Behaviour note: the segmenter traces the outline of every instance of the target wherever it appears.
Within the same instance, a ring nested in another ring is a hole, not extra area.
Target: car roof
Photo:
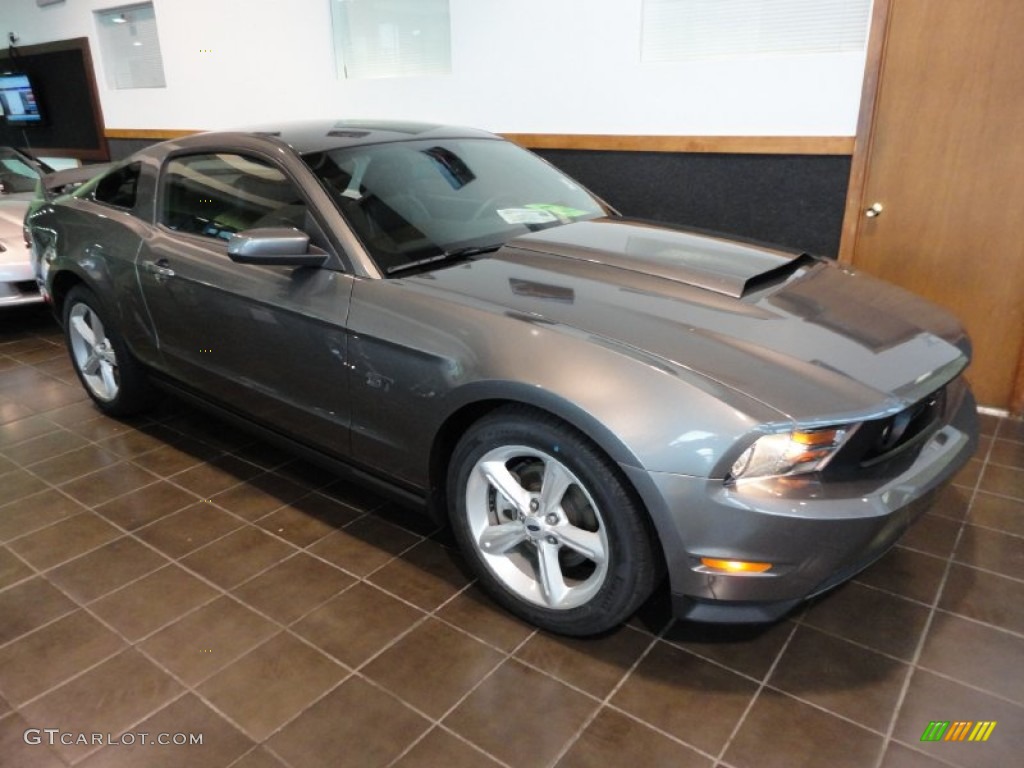
[[[430,123],[381,120],[358,120],[327,120],[292,122],[253,126],[230,131],[197,134],[174,142],[181,146],[215,144],[233,135],[268,136],[278,139],[291,147],[300,155],[346,147],[422,139],[479,138],[498,139],[494,134],[476,129]]]

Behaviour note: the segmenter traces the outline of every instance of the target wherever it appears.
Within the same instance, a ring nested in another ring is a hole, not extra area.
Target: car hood
[[[961,326],[950,314],[905,291],[819,259],[659,225],[604,219],[553,228],[514,239],[492,257],[412,278],[430,289],[482,301],[539,321],[584,332],[597,342],[634,352],[639,359],[653,355],[677,371],[688,371],[714,380],[802,422],[864,418],[901,409],[951,380],[967,365],[970,348]]]

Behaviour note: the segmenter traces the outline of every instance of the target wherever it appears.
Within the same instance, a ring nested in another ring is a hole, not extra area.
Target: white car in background
[[[24,218],[30,203],[37,193],[37,185],[43,175],[52,172],[51,168],[15,149],[8,147],[0,147],[0,309],[13,306],[41,302],[42,298],[38,288],[30,261],[30,251],[25,242],[23,231]]]

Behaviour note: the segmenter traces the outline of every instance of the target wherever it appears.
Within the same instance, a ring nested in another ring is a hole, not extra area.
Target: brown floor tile
[[[18,469],[5,473],[3,477],[4,489],[4,500],[8,502],[14,502],[41,492],[49,487],[47,483],[28,471]]]
[[[237,659],[279,630],[273,623],[228,597],[220,597],[183,617],[143,641],[138,647],[189,686],[194,686]]]
[[[966,516],[971,499],[973,491],[954,485],[947,485],[938,491],[928,509],[929,514],[961,520]]]
[[[693,750],[614,710],[603,709],[591,723],[572,747],[557,764],[557,768],[636,768],[642,766],[671,766],[675,768],[699,768],[705,766],[710,768],[712,761]]]
[[[427,540],[421,542],[371,575],[368,580],[386,590],[428,611],[436,608],[470,583],[471,577],[460,555],[456,552],[431,541]]]
[[[121,532],[100,517],[91,512],[84,512],[78,515],[60,521],[46,528],[26,535],[8,542],[8,547],[36,568],[46,569],[67,561],[122,536]]]
[[[367,665],[362,671],[365,676],[379,683],[403,700],[434,718],[439,718],[504,659],[502,654],[437,620],[428,619]]]
[[[948,768],[949,764],[935,759],[892,740],[888,745],[879,768]]]
[[[0,425],[2,425],[28,418],[34,415],[33,410],[20,404],[2,397],[0,397]]]
[[[766,690],[761,693],[723,757],[737,768],[790,768],[797,765],[837,768],[862,768],[873,764],[881,752],[883,741],[882,737],[774,691]]]
[[[179,436],[174,442],[135,457],[133,462],[161,477],[171,477],[190,469],[198,467],[202,463],[216,458],[222,454],[220,450],[196,441],[183,438]]]
[[[953,558],[958,562],[1017,578],[1024,578],[1024,537],[1016,536],[968,524],[963,531]]]
[[[1012,440],[1019,442],[1024,442],[1024,420],[1018,418],[1014,419],[1004,418],[999,420],[998,438]]]
[[[19,581],[26,579],[33,575],[36,572],[5,547],[0,547],[0,590],[12,585]]]
[[[1020,499],[1024,499],[1024,469],[1018,469],[990,464],[986,466],[981,478],[979,485],[980,490],[999,495]]]
[[[100,447],[115,453],[124,458],[132,459],[165,446],[177,437],[175,433],[159,424],[145,424],[133,429],[119,432],[98,442]]]
[[[561,680],[600,698],[604,698],[625,675],[653,640],[650,636],[629,627],[621,627],[602,637],[581,639],[560,637],[538,632],[515,653],[517,658]]]
[[[932,603],[940,586],[946,563],[943,559],[897,546],[870,567],[856,576],[856,581],[912,599],[928,604]]]
[[[300,547],[307,547],[361,516],[363,513],[344,504],[317,493],[311,493],[282,508],[263,517],[256,521],[257,525]]]
[[[143,420],[131,421],[116,419],[99,414],[96,418],[79,421],[67,427],[92,442],[103,442],[115,436],[126,434],[133,430],[135,426],[141,426],[147,422]]]
[[[390,695],[358,677],[352,677],[318,701],[269,740],[268,747],[290,764],[304,768],[367,768],[371,766],[386,766],[426,731],[431,723]]]
[[[137,490],[154,482],[157,478],[151,473],[129,462],[121,462],[63,484],[61,490],[85,505],[91,507],[101,504],[124,494]]]
[[[265,473],[251,478],[244,483],[212,496],[214,502],[220,506],[249,521],[253,521],[279,508],[295,501],[309,492],[304,486],[274,473]]]
[[[885,732],[895,708],[909,669],[908,665],[806,627],[799,627],[768,682],[769,685],[875,730]]]
[[[947,558],[952,551],[962,522],[931,513],[926,513],[909,528],[902,538],[900,544],[905,547],[943,558]]]
[[[178,559],[241,527],[244,523],[234,516],[208,502],[196,502],[174,513],[161,517],[159,520],[137,530],[136,535],[171,558]]]
[[[237,587],[234,591],[239,599],[284,624],[290,624],[353,583],[354,579],[348,574],[305,553],[299,553]]]
[[[666,632],[663,639],[697,655],[716,662],[728,668],[759,680],[764,679],[787,639],[795,628],[793,623],[785,621],[769,625],[736,625],[704,624],[679,620]]]
[[[473,745],[440,728],[436,727],[428,733],[394,764],[394,768],[435,768],[440,765],[449,768],[499,768],[499,764]]]
[[[2,475],[20,468],[17,465],[8,459],[0,455],[0,479]]]
[[[933,620],[918,663],[919,667],[936,672],[972,686],[986,690],[1024,705],[1024,638],[959,617],[939,612]]]
[[[71,403],[87,401],[88,396],[79,384],[70,384],[40,376],[30,391],[18,396],[19,401],[38,412],[44,412],[62,407]]]
[[[92,444],[85,444],[84,446],[67,451],[33,464],[30,471],[51,484],[58,485],[91,473],[99,469],[119,463],[123,460],[116,454]]]
[[[444,720],[444,725],[512,766],[535,766],[549,764],[567,745],[598,706],[598,702],[582,695],[559,682],[513,660],[508,660],[486,679]],[[530,737],[522,738],[522,724],[538,717],[542,718],[543,727],[530,730]]]
[[[85,511],[85,507],[56,490],[52,489],[0,506],[0,541],[7,541],[22,536],[78,514]]]
[[[214,589],[175,565],[170,565],[100,599],[89,606],[93,611],[129,639],[133,641],[151,633],[187,612],[212,599],[218,593]]]
[[[284,764],[263,747],[258,747],[247,754],[242,758],[236,762],[231,764],[230,768],[287,768]]]
[[[928,608],[893,595],[852,582],[830,594],[809,609],[803,617],[803,622],[809,625],[884,653],[906,660],[912,659],[928,616]]]
[[[99,412],[90,399],[47,411],[46,416],[53,423],[68,427],[97,418]]]
[[[48,735],[31,729],[40,729],[38,725],[28,722],[16,713],[0,719],[0,759],[4,760],[4,765],[13,768],[66,768],[66,764],[57,755],[53,747],[48,745]],[[26,743],[26,737],[33,742],[38,737],[41,743]]]
[[[952,482],[957,485],[969,489],[973,489],[976,485],[981,473],[983,462],[978,459],[972,458],[967,463],[953,478]]]
[[[150,523],[194,503],[197,499],[194,495],[166,481],[159,481],[95,507],[95,511],[113,523],[127,530],[133,530]]]
[[[1024,582],[1007,578],[958,564],[952,564],[939,604],[942,609],[987,623],[1024,635]]]
[[[714,754],[721,750],[757,690],[757,684],[663,642],[658,642],[612,698],[612,704],[698,748]]]
[[[57,425],[44,416],[34,415],[0,424],[0,449],[56,430]]]
[[[136,743],[130,746],[114,745],[105,747],[80,764],[81,768],[171,768],[226,768],[253,746],[253,741],[246,736],[193,694],[189,693],[168,705],[132,729],[132,733],[148,733],[153,741],[160,734],[202,735],[202,744],[160,745]]]
[[[310,547],[309,551],[360,577],[365,576],[385,564],[396,555],[417,543],[420,538],[402,529],[368,515],[320,540]]]
[[[437,615],[487,643],[507,652],[511,652],[536,630],[500,608],[484,593],[476,585],[457,596],[440,610]]]
[[[293,630],[323,650],[351,667],[360,665],[394,639],[409,629],[425,615],[421,612],[364,583],[359,583],[320,607],[294,625]]]
[[[124,641],[85,612],[77,610],[7,645],[0,648],[0,693],[12,704],[19,705],[62,683],[73,676],[113,655],[124,648]]]
[[[320,697],[348,674],[347,669],[283,631],[216,674],[199,687],[198,691],[216,707],[241,726],[254,739],[261,741]]]
[[[946,764],[971,768],[1003,768],[1020,763],[1020,755],[1024,754],[1024,728],[1019,727],[1024,720],[1024,709],[1014,704],[922,670],[916,670],[912,678],[893,733],[893,738]],[[922,742],[921,737],[930,722],[935,720],[946,721],[986,720],[998,722],[988,742],[983,744],[967,742]]]
[[[978,526],[995,529],[1019,536],[1024,536],[1024,501],[991,495],[980,491],[972,504],[969,517],[969,522]]]
[[[180,562],[225,589],[230,589],[283,559],[295,551],[290,545],[252,526],[246,526],[190,554]]]
[[[173,476],[173,482],[195,493],[203,498],[209,498],[253,477],[261,472],[258,467],[230,456],[222,456],[186,470]]]
[[[989,462],[1019,469],[1024,469],[1024,442],[1019,442],[997,439],[993,442],[989,458]]]
[[[18,443],[3,450],[4,456],[23,466],[31,465],[49,460],[53,460],[60,455],[79,450],[88,443],[85,439],[65,429],[59,429],[38,437]]]
[[[123,537],[62,565],[49,573],[48,578],[79,602],[85,603],[96,599],[107,593],[158,569],[168,562],[165,558],[134,539]]]
[[[180,685],[133,649],[127,649],[23,708],[24,716],[33,723],[53,723],[64,732],[79,733],[121,733],[180,694],[182,690]],[[91,745],[62,745],[54,748],[63,759],[76,762],[98,749]]]

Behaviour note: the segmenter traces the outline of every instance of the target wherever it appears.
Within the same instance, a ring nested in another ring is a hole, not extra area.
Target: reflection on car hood
[[[411,279],[437,290],[482,301],[554,326],[567,326],[590,334],[595,341],[658,356],[669,364],[704,375],[798,419],[850,419],[901,408],[949,381],[968,363],[968,345],[960,325],[950,314],[903,290],[820,260],[794,262],[793,255],[667,228],[597,220],[568,225],[519,238],[489,258]],[[758,281],[758,276],[783,267],[776,280]]]

